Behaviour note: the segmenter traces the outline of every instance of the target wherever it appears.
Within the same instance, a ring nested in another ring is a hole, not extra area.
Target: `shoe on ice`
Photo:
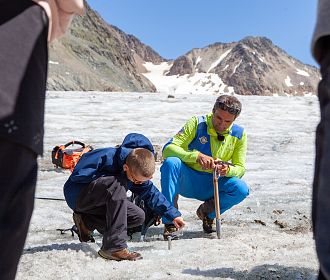
[[[175,235],[176,230],[177,231],[179,230],[173,225],[175,224],[165,224],[163,236],[165,241],[167,241],[169,236],[171,236],[173,240],[174,239],[178,239],[178,237],[179,236]]]
[[[90,241],[94,243],[95,241],[92,235],[92,231],[89,230],[85,225],[80,214],[76,213],[73,213],[73,220],[76,226],[78,231],[78,235],[80,242],[86,242]]]
[[[126,248],[118,251],[112,252],[111,252],[107,250],[100,249],[98,252],[98,255],[105,259],[112,260],[120,261],[125,260],[134,261],[139,260],[143,258],[140,253],[135,252],[131,252]]]
[[[209,233],[216,232],[214,219],[209,219],[207,215],[208,213],[204,211],[204,203],[200,205],[196,212],[197,215],[200,220],[202,220],[202,224],[204,233]]]

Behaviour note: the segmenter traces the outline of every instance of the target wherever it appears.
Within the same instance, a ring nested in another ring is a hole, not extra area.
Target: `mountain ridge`
[[[231,92],[230,87],[236,94],[247,95],[268,95],[277,94],[302,95],[308,93],[315,93],[320,76],[317,68],[303,63],[289,55],[285,51],[273,44],[271,40],[265,37],[256,37],[248,36],[237,42],[227,43],[214,43],[202,48],[195,48],[176,59],[166,75],[171,76],[195,75],[197,73],[213,73],[218,75],[226,86],[225,92]]]
[[[141,74],[138,68],[139,66],[134,55],[129,46],[129,37],[117,27],[108,24],[102,18],[85,3],[86,9],[85,15],[80,17],[75,17],[66,35],[61,38],[50,45],[49,72],[47,86],[48,90],[115,91],[147,91],[154,92],[156,89],[152,83]],[[160,60],[163,59],[154,52],[153,56]]]
[[[68,32],[64,37],[50,45],[49,73],[47,86],[48,90],[117,91],[146,92],[153,92],[160,91],[157,85],[160,78],[169,81],[168,77],[172,75],[171,82],[166,90],[164,81],[162,85],[162,91],[185,90],[185,87],[179,84],[181,80],[190,80],[189,91],[194,93],[198,90],[209,91],[216,93],[232,93],[244,95],[271,95],[275,94],[302,95],[309,93],[315,94],[320,75],[317,68],[303,63],[288,54],[265,37],[256,37],[248,36],[237,42],[224,43],[216,42],[201,48],[194,48],[173,60],[165,59],[149,46],[145,45],[135,35],[127,34],[119,28],[105,22],[100,15],[86,4],[86,15],[74,19]],[[170,66],[162,75],[158,75],[157,82],[150,78],[151,74],[145,63],[151,63],[156,66],[164,63]]]

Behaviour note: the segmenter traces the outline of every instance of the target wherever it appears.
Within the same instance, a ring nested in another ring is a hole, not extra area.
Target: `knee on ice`
[[[235,186],[233,189],[236,194],[237,197],[241,197],[242,199],[246,198],[249,194],[249,189],[246,183],[242,180],[235,177],[234,177],[230,179],[231,183],[234,187]]]

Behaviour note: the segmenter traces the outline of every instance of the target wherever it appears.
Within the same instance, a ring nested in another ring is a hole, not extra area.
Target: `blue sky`
[[[133,35],[152,48],[165,58],[172,59],[184,54],[194,48],[200,48],[216,42],[229,42],[238,41],[247,36],[264,36],[272,40],[274,44],[285,50],[288,54],[308,64],[317,66],[310,52],[310,43],[316,19],[317,0],[182,0],[87,0],[92,8],[98,11],[107,22],[118,27],[126,33]]]

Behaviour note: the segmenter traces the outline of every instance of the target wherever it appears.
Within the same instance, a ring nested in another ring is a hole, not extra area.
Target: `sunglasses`
[[[131,179],[131,180],[134,184],[138,184],[139,185],[144,183],[144,181],[138,180],[137,180],[133,174],[133,173],[130,169],[129,171]]]
[[[131,172],[131,177],[134,184],[138,184],[139,185],[144,183],[144,181],[138,180],[136,179],[132,173]]]
[[[220,102],[217,102],[216,104],[216,108],[219,108],[225,111],[228,111],[230,114],[237,115],[240,113],[240,108],[234,107],[229,106],[224,103]]]

